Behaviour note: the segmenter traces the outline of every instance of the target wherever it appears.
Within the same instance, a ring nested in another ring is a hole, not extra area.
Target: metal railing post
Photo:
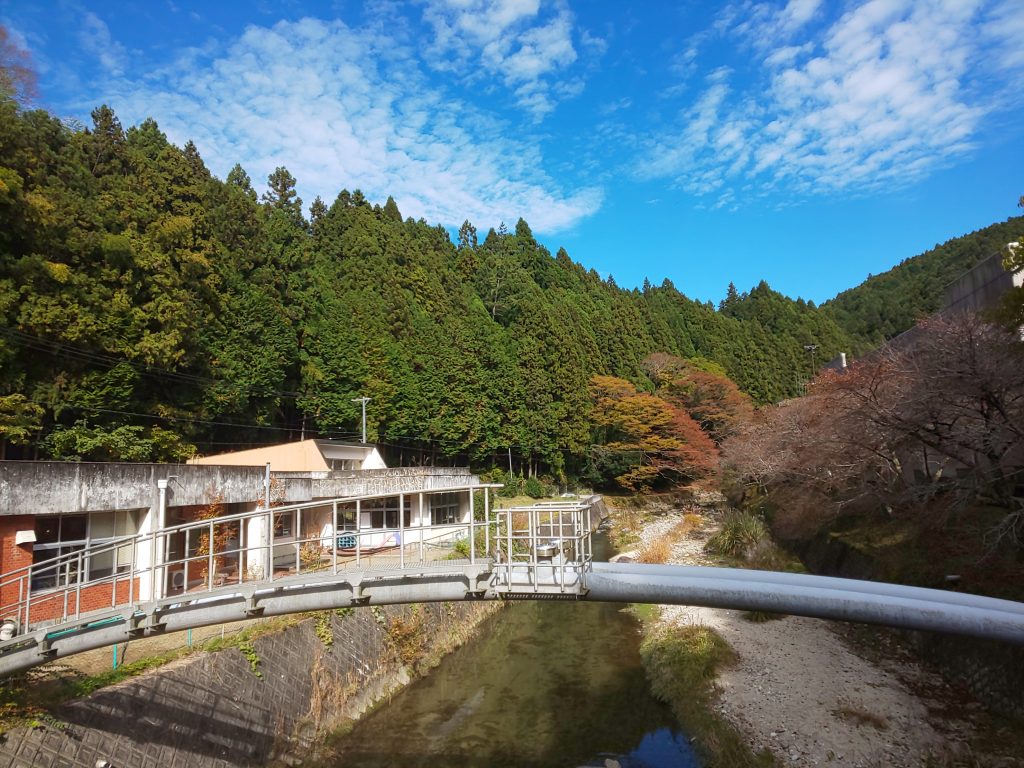
[[[470,564],[475,564],[475,521],[474,498],[474,493],[472,487],[469,488],[469,524],[470,546]]]
[[[131,566],[129,570],[129,589],[128,604],[134,604],[135,591],[134,589],[136,557],[137,553],[137,537],[132,539],[131,558]]]
[[[490,556],[490,514],[489,489],[485,488],[484,493],[485,528],[485,557]]]
[[[268,494],[267,507],[267,519],[266,536],[267,550],[265,562],[266,568],[264,578],[269,581],[273,581],[273,556],[274,528],[273,513],[269,505],[269,496]],[[268,476],[269,474],[269,463],[268,465]]]
[[[302,570],[301,553],[301,549],[304,543],[302,523],[302,511],[300,507],[295,513],[295,529],[293,533],[295,537],[295,553],[296,557],[295,572],[300,574]]]
[[[209,526],[208,543],[208,562],[207,585],[207,590],[209,591],[213,589],[214,568],[214,524],[211,519]]]
[[[424,519],[424,495],[421,491],[418,495],[419,515],[419,519],[420,523],[419,528],[419,560],[421,564],[425,562],[424,547],[425,530]]]
[[[507,576],[507,584],[510,591],[512,584],[513,542],[512,530],[513,520],[513,513],[510,511],[505,511],[506,520],[507,540],[506,562]]]
[[[560,562],[558,570],[560,577],[562,592],[565,592],[565,566],[568,565],[568,559],[565,555],[565,512],[561,510],[558,514],[558,553]],[[571,546],[575,547],[574,539]]]
[[[361,559],[361,535],[362,531],[361,524],[361,500],[357,498],[356,503],[356,564],[357,568],[360,567]]]
[[[25,593],[25,621],[23,626],[26,631],[30,626],[30,612],[32,583],[32,569],[31,566],[28,573],[25,578],[26,582]]]
[[[63,591],[63,611],[62,618],[66,619],[68,612],[68,598],[70,578],[70,558],[64,563],[65,579]]]
[[[76,558],[77,562],[76,596],[76,605],[75,618],[77,619],[80,615],[80,606],[82,583],[82,579],[84,572],[84,551],[79,551]]]
[[[330,545],[330,550],[332,554],[332,565],[334,574],[338,574],[338,557],[337,553],[338,533],[338,503],[336,499],[332,506],[332,533]]]
[[[238,574],[239,584],[244,583],[245,573],[248,566],[248,555],[246,547],[246,532],[248,519],[244,518],[239,518],[239,527],[238,566]]]
[[[399,530],[398,534],[399,540],[398,539],[399,548],[400,568],[404,570],[405,566],[405,560],[404,551],[405,547],[404,530],[404,504],[405,496],[403,492],[399,494],[398,526]]]
[[[530,561],[530,567],[532,574],[532,581],[535,592],[538,586],[537,579],[538,564],[537,549],[537,516],[539,513],[535,510],[528,511],[528,521],[530,545],[531,550]]]

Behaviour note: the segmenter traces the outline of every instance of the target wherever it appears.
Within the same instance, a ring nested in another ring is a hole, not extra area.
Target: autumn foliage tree
[[[644,359],[642,366],[657,388],[658,395],[670,403],[686,411],[719,446],[753,416],[753,405],[749,396],[739,390],[720,365],[705,358],[685,359],[663,353],[655,353]]]
[[[593,402],[592,419],[596,431],[591,470],[592,479],[605,482],[612,477],[622,487],[633,490],[689,483],[712,475],[717,467],[718,451],[714,443],[685,411],[654,395],[638,391],[633,384],[625,380],[608,376],[594,376],[591,381]]]
[[[769,492],[790,512],[813,509],[818,520],[848,509],[957,513],[979,503],[1006,510],[995,534],[1024,542],[1024,502],[1018,491],[1024,471],[1024,348],[1018,335],[969,313],[926,319],[898,345],[891,345],[841,374],[827,372],[812,385],[807,396],[764,410],[759,421],[728,441],[725,448],[726,463],[749,488]]]

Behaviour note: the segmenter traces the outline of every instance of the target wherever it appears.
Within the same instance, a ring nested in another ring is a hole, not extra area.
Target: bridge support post
[[[427,514],[424,507],[424,495],[421,491],[418,495],[419,523],[419,560],[421,564],[425,562],[424,551],[424,544],[425,532],[427,524],[425,515]]]
[[[337,552],[338,536],[338,502],[335,500],[332,505],[332,522],[330,548],[332,555],[333,574],[338,574],[338,556]]]
[[[470,547],[470,564],[475,564],[475,521],[474,498],[474,493],[471,487],[468,492],[469,494],[469,525]]]

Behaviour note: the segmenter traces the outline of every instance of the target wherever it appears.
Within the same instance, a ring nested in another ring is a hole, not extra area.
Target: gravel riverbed
[[[663,605],[659,621],[675,625],[700,624],[715,629],[735,651],[738,662],[723,669],[718,680],[717,711],[743,734],[755,751],[766,747],[785,765],[904,766],[941,765],[945,762],[928,762],[929,756],[959,754],[972,729],[971,713],[977,711],[977,704],[968,704],[958,713],[950,687],[940,677],[907,658],[864,659],[844,637],[851,630],[848,625],[792,616],[763,622],[751,622],[738,611]],[[716,529],[712,516],[705,516],[703,524],[674,545],[669,563],[705,566],[710,563],[703,546]],[[691,509],[678,509],[661,514],[643,528],[637,551],[667,535]],[[1001,760],[983,765],[1021,765]]]

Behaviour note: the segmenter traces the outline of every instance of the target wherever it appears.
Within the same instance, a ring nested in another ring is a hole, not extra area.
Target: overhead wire
[[[226,385],[223,380],[166,369],[68,343],[35,335],[10,327],[0,326],[0,333],[26,348],[63,356],[82,363],[103,365],[110,368],[126,363],[142,375],[199,384]],[[295,433],[294,428],[249,423],[218,421],[80,405],[67,405],[68,410],[88,410],[94,412],[176,422],[257,430]],[[245,387],[235,385],[236,389],[249,395],[264,397],[274,396],[286,399],[294,399],[305,396],[296,392]],[[497,454],[510,448],[518,453],[540,451],[542,447],[511,444],[487,448],[488,453]],[[388,440],[402,440],[439,445],[449,441],[438,438],[406,435],[390,435]],[[360,436],[359,432],[344,432],[307,428],[308,433],[317,435],[330,434],[343,438]],[[465,453],[484,447],[484,443],[472,443],[458,448],[457,453]],[[396,448],[411,448],[406,444],[378,440],[376,444]],[[567,448],[556,448],[561,454],[573,453]],[[231,442],[222,442],[226,445],[238,444]]]

